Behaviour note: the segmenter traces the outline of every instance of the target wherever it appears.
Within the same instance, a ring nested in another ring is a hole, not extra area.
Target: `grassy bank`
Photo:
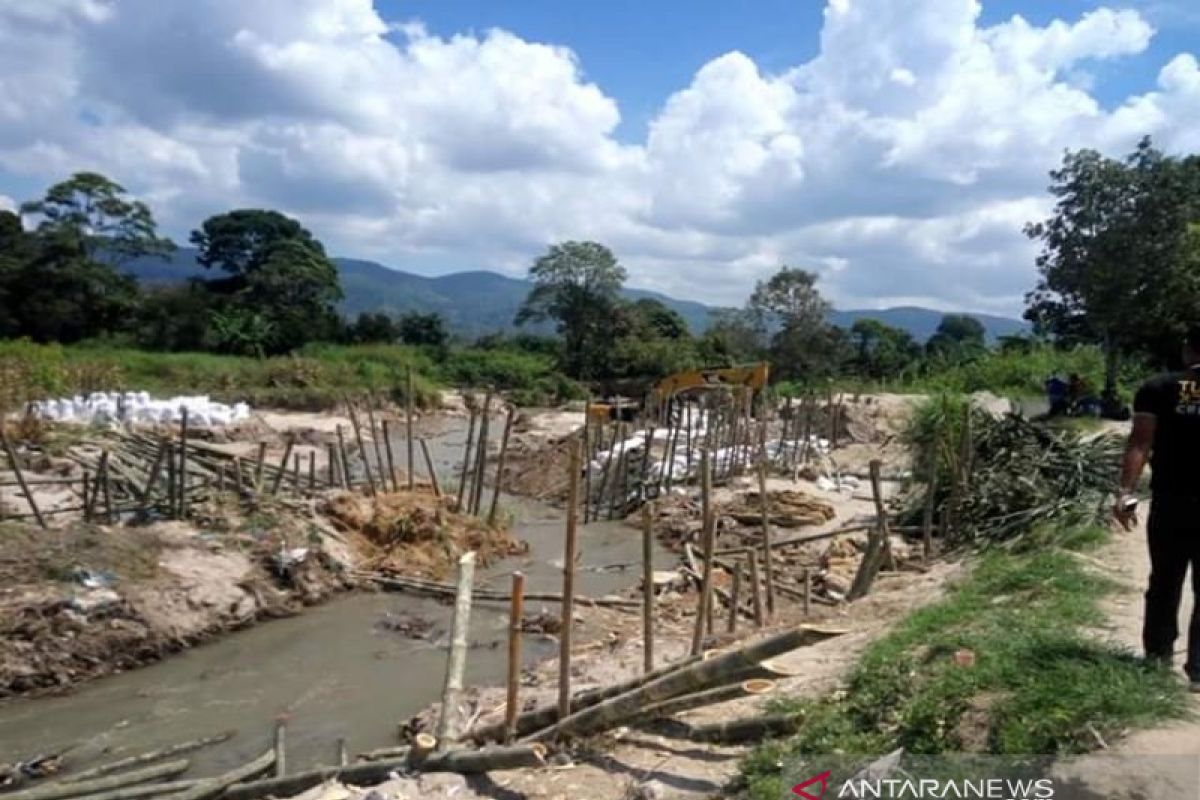
[[[780,766],[828,753],[878,755],[903,746],[910,754],[933,754],[965,751],[998,754],[1046,754],[1083,752],[1095,748],[1097,735],[1106,737],[1125,728],[1181,715],[1186,707],[1183,685],[1166,669],[1147,666],[1132,654],[1098,642],[1085,631],[1103,622],[1098,600],[1114,587],[1081,566],[1080,561],[1062,546],[1023,553],[991,552],[942,601],[915,612],[890,633],[869,647],[850,677],[845,691],[814,700],[776,700],[777,710],[803,714],[804,724],[796,738],[763,744],[743,762],[743,775],[751,798],[779,798],[787,793]],[[1085,529],[1072,531],[1062,545],[1086,548],[1104,534]]]
[[[95,344],[67,347],[16,341],[0,341],[0,404],[11,409],[33,399],[100,390],[144,390],[156,395],[207,393],[224,400],[243,400],[255,405],[310,409],[327,408],[347,393],[374,392],[403,401],[407,370],[413,369],[417,401],[425,406],[434,402],[439,388],[452,386],[491,387],[509,392],[522,404],[550,403],[582,395],[578,386],[557,373],[552,357],[520,351],[454,347],[438,350],[397,345],[311,346],[289,356],[260,359],[199,353],[164,353]]]

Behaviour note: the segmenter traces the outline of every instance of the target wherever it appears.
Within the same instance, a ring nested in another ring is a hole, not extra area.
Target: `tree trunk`
[[[4,794],[5,800],[58,800],[62,798],[76,797],[175,776],[185,771],[191,763],[186,759],[180,759],[138,770],[91,780],[68,783],[54,783],[26,790]]]

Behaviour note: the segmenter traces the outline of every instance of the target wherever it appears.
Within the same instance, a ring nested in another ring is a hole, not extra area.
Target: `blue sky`
[[[518,276],[553,241],[590,238],[612,247],[636,286],[715,304],[737,305],[782,263],[815,271],[822,291],[841,307],[911,304],[1017,315],[1036,278],[1034,245],[1021,234],[1024,224],[1048,214],[1047,177],[1066,149],[1093,148],[1119,156],[1147,134],[1170,153],[1200,152],[1200,4],[1194,0],[723,0],[187,0],[45,0],[37,3],[0,3],[0,207],[12,206],[77,170],[100,170],[152,205],[164,231],[180,241],[208,215],[239,207],[271,207],[296,216],[336,253],[426,274],[487,268]]]

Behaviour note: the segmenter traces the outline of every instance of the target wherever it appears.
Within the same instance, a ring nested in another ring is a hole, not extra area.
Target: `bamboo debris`
[[[179,759],[128,772],[82,781],[53,783],[25,790],[7,793],[2,796],[7,800],[58,800],[62,798],[72,798],[172,777],[185,771],[191,763],[186,759]]]
[[[2,421],[0,421],[0,441],[10,462],[19,484],[33,515],[36,519],[40,527],[44,529],[48,526],[37,505],[32,492],[26,483],[19,461],[10,441],[3,429]]]
[[[121,787],[91,794],[78,798],[78,800],[137,800],[148,797],[161,798],[172,797],[183,791],[196,787],[202,782],[198,779],[186,780],[144,784]]]
[[[571,676],[570,669],[573,620],[574,582],[576,567],[579,485],[581,462],[581,446],[579,440],[574,440],[571,447],[569,462],[569,487],[563,569],[563,584],[561,610],[559,670],[559,697],[558,702],[559,720],[570,716],[571,700],[570,694]]]
[[[766,659],[794,649],[844,634],[844,630],[802,626],[722,653],[667,673],[632,690],[584,708],[527,738],[536,741],[592,735],[618,724],[648,705],[669,700],[680,695],[699,691],[728,681],[730,677]]]
[[[476,554],[471,550],[460,557],[458,563],[458,579],[452,625],[452,635],[442,699],[442,704],[437,731],[438,747],[443,749],[450,743],[458,740],[460,733],[459,706],[462,693],[469,633],[469,624],[472,600],[472,584],[475,571]]]
[[[217,797],[233,785],[246,780],[270,769],[275,762],[277,754],[275,750],[269,750],[251,762],[214,778],[200,781],[197,785],[178,794],[172,796],[172,800],[206,800]],[[277,773],[276,778],[283,778],[282,773]]]
[[[624,723],[631,727],[641,725],[653,720],[664,718],[699,708],[731,701],[749,696],[761,696],[773,692],[775,688],[774,682],[766,679],[754,678],[681,696],[648,707]]]
[[[524,597],[524,574],[518,571],[512,574],[512,583],[508,638],[507,682],[506,689],[505,722],[505,740],[510,741],[514,736],[519,710],[520,659]]]
[[[642,579],[643,599],[643,657],[644,671],[647,675],[652,672],[654,663],[653,628],[653,620],[655,599],[653,581],[652,545],[653,539],[653,515],[649,504],[644,504],[642,511],[642,551],[643,573]]]
[[[213,736],[184,742],[103,764],[64,778],[62,783],[76,783],[167,758],[192,752],[216,744],[222,743],[233,737],[233,731],[227,731]]]
[[[358,577],[371,580],[382,588],[398,590],[443,597],[451,597],[455,595],[455,587],[451,585],[418,578],[401,576],[386,576],[373,573],[355,573]],[[635,609],[641,607],[641,601],[615,597],[591,597],[576,595],[573,602],[590,606]],[[482,589],[474,589],[474,599],[484,601],[509,601],[509,593]],[[562,603],[562,594],[548,592],[540,592],[525,594],[526,601]]]

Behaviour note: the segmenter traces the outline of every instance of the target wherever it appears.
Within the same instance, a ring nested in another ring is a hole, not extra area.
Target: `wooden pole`
[[[810,613],[811,597],[811,588],[812,584],[811,579],[811,572],[809,568],[805,567],[802,574],[803,586],[802,613],[807,617]]]
[[[377,487],[374,478],[367,449],[365,446],[360,423],[354,407],[348,397],[346,401],[356,442],[360,450],[365,476],[372,496],[377,495]]]
[[[512,574],[512,583],[508,640],[507,689],[505,716],[505,740],[510,741],[515,737],[517,720],[520,711],[519,690],[521,663],[521,644],[523,613],[524,575],[518,571]]]
[[[476,445],[477,458],[476,459],[474,484],[472,490],[470,504],[470,513],[478,515],[480,511],[485,474],[490,424],[492,395],[489,391],[485,396],[484,406],[481,415],[480,430]]]
[[[177,476],[178,462],[175,456],[174,442],[167,442],[167,492],[165,501],[167,517],[174,519],[176,515],[177,507]],[[102,464],[99,472],[103,472],[106,465]],[[107,454],[107,450],[102,456],[102,461]],[[101,478],[98,471],[97,480]]]
[[[399,485],[397,477],[389,423],[388,419],[383,419],[381,423],[384,445],[387,461],[388,473],[390,476],[393,491],[399,492]],[[411,464],[410,466],[409,490],[412,491],[415,485],[411,476]]]
[[[867,594],[886,556],[888,531],[885,511],[883,507],[880,483],[880,472],[881,462],[877,459],[870,462],[871,480],[877,515],[876,524],[869,530],[867,547],[847,597],[851,600],[857,599]]]
[[[765,424],[763,430],[763,451],[759,469],[759,490],[761,498],[761,511],[762,545],[766,583],[766,607],[768,616],[773,616],[775,612],[775,595],[773,562],[771,556],[771,533],[769,521],[769,502],[767,492],[767,455],[765,445]]]
[[[336,456],[335,451],[336,447],[334,443],[330,442],[326,444],[327,465],[326,466],[327,484],[330,489],[334,488],[337,484],[339,478],[336,467]]]
[[[286,773],[286,715],[281,715],[276,721],[274,736],[274,752],[275,758],[274,771],[275,777],[283,777]]]
[[[267,443],[264,441],[258,443],[258,448],[254,476],[255,490],[261,492],[262,486],[263,474],[267,449]]]
[[[487,523],[490,527],[495,525],[497,515],[499,497],[502,490],[503,476],[509,440],[514,418],[515,407],[510,405],[507,411],[504,430],[503,430],[492,497],[487,518]]]
[[[601,477],[600,490],[596,500],[593,519],[598,519],[604,502],[606,490],[608,490],[612,471],[612,466],[615,448],[619,435],[621,425],[619,420],[615,420],[612,425],[613,433],[608,445],[607,455]]]
[[[413,370],[409,367],[406,373],[406,443],[408,486],[409,491],[415,490],[414,429],[413,431],[414,421],[415,386]]]
[[[567,509],[566,538],[564,551],[559,664],[559,685],[558,702],[559,718],[563,719],[570,715],[571,685],[571,674],[570,669],[573,619],[574,583],[576,564],[578,508],[581,449],[580,440],[573,440],[569,460],[569,497]]]
[[[281,460],[273,481],[270,494],[277,495],[287,470],[294,446],[295,440],[294,434],[289,433]]]
[[[339,470],[341,474],[341,478],[344,489],[350,489],[352,485],[352,479],[342,427],[339,423],[336,427],[336,432],[339,456]]]
[[[465,513],[464,500],[470,467],[472,463],[472,450],[474,441],[477,412],[472,408],[470,412],[468,428],[468,434],[464,454],[459,487],[457,497],[457,510],[461,513]]]
[[[337,741],[337,757],[338,765],[343,767],[349,764],[347,745],[345,737],[339,737]]]
[[[89,511],[89,499],[91,488],[91,480],[89,471],[85,469],[82,475],[82,503],[84,510],[84,522],[91,522]]]
[[[666,468],[663,475],[663,491],[669,493],[672,487],[674,475],[675,455],[677,451],[679,432],[682,422],[676,420],[670,409],[676,404],[673,399],[668,401],[667,407],[668,423],[668,435],[664,447],[664,459],[666,463]]]
[[[298,453],[293,453],[293,476],[292,481],[294,494],[298,496],[300,492],[301,472],[301,455]]]
[[[32,512],[40,527],[44,529],[48,527],[37,505],[34,497],[26,482],[16,454],[6,433],[3,429],[3,422],[0,420],[0,438],[7,456],[10,462],[23,494]]]
[[[116,519],[114,509],[111,480],[110,471],[110,463],[111,459],[106,459],[102,477],[102,485],[104,497],[106,521],[110,524],[115,523]]]
[[[181,408],[179,465],[177,474],[178,486],[178,517],[183,520],[186,516],[188,503],[187,499],[188,477],[188,458],[187,454],[188,444],[188,407],[184,404]]]
[[[710,452],[706,447],[701,454],[701,488],[704,562],[701,592],[698,602],[697,613],[691,648],[692,655],[700,654],[703,649],[705,625],[710,616],[712,601],[712,579],[715,527],[711,505],[712,483],[712,461]]]
[[[653,670],[654,652],[653,620],[655,599],[654,594],[652,552],[653,530],[653,510],[648,502],[642,508],[643,610],[643,632],[644,670],[647,674]]]
[[[937,449],[933,448],[929,456],[930,461],[926,483],[926,494],[922,524],[922,545],[923,563],[928,564],[931,558],[932,550],[932,533],[938,485],[938,458]]]
[[[590,511],[592,460],[593,455],[591,444],[591,398],[589,393],[585,401],[584,410],[583,443],[585,460],[584,471],[584,515],[583,520],[584,524],[590,523],[591,515]]]
[[[316,451],[315,449],[309,452],[308,467],[308,487],[310,492],[315,492],[317,479],[316,476]]]
[[[741,573],[740,565],[735,564],[735,568],[732,573],[731,578],[731,582],[729,612],[727,623],[727,631],[730,633],[735,633],[737,629],[737,622],[739,613]]]
[[[453,743],[458,741],[460,734],[459,704],[461,699],[469,635],[469,626],[472,598],[472,587],[476,556],[474,550],[460,556],[458,563],[458,578],[455,607],[453,615],[451,643],[444,686],[440,716],[437,729],[438,749],[444,751]]]
[[[374,412],[374,398],[369,393],[366,398],[366,402],[368,421],[372,441],[372,445],[375,455],[376,470],[379,478],[379,488],[384,492],[388,491],[389,480],[385,472],[385,465],[380,430],[377,425],[376,416]],[[393,482],[395,478],[394,472],[391,477]]]
[[[160,442],[146,480],[145,487],[141,490],[138,500],[140,505],[145,505],[158,480],[162,467],[163,461],[166,456],[167,448],[165,440]]]
[[[755,626],[760,629],[764,624],[764,610],[759,575],[758,553],[753,549],[747,551],[749,567],[749,577],[751,585],[751,595]]]
[[[424,438],[419,438],[419,442],[422,452],[435,497],[439,498],[442,497],[437,473],[426,442]]]

